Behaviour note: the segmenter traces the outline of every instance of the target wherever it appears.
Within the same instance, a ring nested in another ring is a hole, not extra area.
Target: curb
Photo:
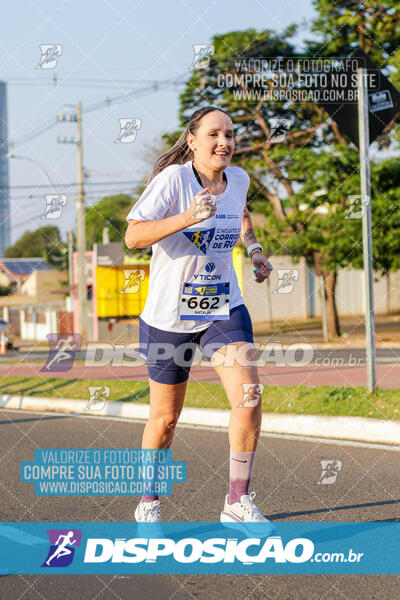
[[[395,445],[400,445],[400,421],[379,420],[360,417],[344,417],[309,415],[283,415],[263,413],[261,431],[268,433],[295,435],[333,439],[348,440]],[[0,408],[21,410],[42,411],[117,417],[132,419],[147,420],[149,412],[149,405],[145,404],[110,401],[105,402],[102,410],[85,410],[89,400],[79,400],[42,397],[36,397],[2,394],[0,398]],[[183,409],[178,422],[182,424],[228,428],[230,414],[229,410],[192,408],[188,407]]]

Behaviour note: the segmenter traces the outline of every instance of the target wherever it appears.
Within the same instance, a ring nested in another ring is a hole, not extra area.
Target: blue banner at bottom
[[[108,522],[8,522],[0,525],[0,574],[249,574],[400,574],[400,522],[329,522],[286,522],[275,523],[275,529],[262,523],[226,523],[194,522],[179,523],[171,522],[156,523]]]

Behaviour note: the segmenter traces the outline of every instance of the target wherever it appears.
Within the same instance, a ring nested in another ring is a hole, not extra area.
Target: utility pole
[[[375,328],[374,319],[373,275],[372,250],[371,194],[369,150],[369,126],[368,103],[367,70],[363,68],[357,68],[359,140],[360,168],[363,246],[364,278],[365,302],[366,350],[367,366],[367,384],[370,392],[374,392],[376,388]]]
[[[79,330],[82,340],[82,344],[86,344],[88,339],[87,326],[87,291],[85,271],[86,235],[85,228],[84,184],[83,183],[84,178],[83,165],[82,132],[81,102],[77,102],[77,116],[78,138],[77,142],[78,158],[78,172],[77,181],[78,185],[77,204],[77,275],[78,311],[78,324]]]
[[[72,230],[68,230],[68,264],[69,278],[70,296],[71,308],[73,313],[74,307],[73,309],[74,303],[74,288],[73,265],[73,234]]]
[[[72,143],[77,145],[78,157],[77,188],[77,293],[78,315],[78,332],[81,336],[83,345],[87,344],[88,338],[87,313],[87,292],[85,268],[86,252],[85,216],[84,195],[84,179],[83,160],[82,137],[82,115],[81,102],[77,102],[77,110],[76,114],[60,114],[57,121],[64,122],[77,122],[78,136],[77,140],[64,138],[58,138],[57,142],[64,143]]]

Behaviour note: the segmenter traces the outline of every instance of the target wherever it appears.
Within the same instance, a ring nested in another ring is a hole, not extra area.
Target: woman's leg
[[[173,344],[177,349],[180,343],[186,343],[191,341],[192,335],[167,332],[148,325],[143,319],[139,318],[139,342],[146,360],[149,379],[150,393],[150,409],[149,418],[145,426],[142,438],[142,449],[168,449],[172,443],[176,424],[182,409],[190,368],[176,365],[173,357],[166,358],[157,354],[157,344]],[[158,499],[158,495],[148,495],[141,498],[145,502],[151,502]]]
[[[148,325],[140,317],[139,322],[139,339],[143,354],[146,359],[150,390],[150,405],[149,418],[145,426],[142,438],[142,449],[169,449],[172,443],[176,425],[182,409],[192,360],[196,350],[195,337],[191,334],[167,332]],[[140,522],[153,521],[160,521],[160,502],[157,494],[143,496],[135,511],[135,519]],[[158,354],[158,344],[164,345],[164,353]],[[175,350],[172,356],[167,356],[171,347]],[[193,342],[193,348],[187,345]]]
[[[187,381],[176,384],[166,384],[157,382],[149,378],[150,388],[150,410],[149,417],[144,430],[142,438],[142,449],[165,449],[170,448],[173,440],[176,425],[182,409],[187,385]],[[159,499],[158,495],[145,495],[141,498],[143,502],[152,502]]]
[[[229,427],[229,438],[231,449],[240,452],[252,452],[256,450],[261,425],[262,413],[262,402],[259,385],[260,383],[257,366],[246,366],[246,361],[241,359],[246,352],[240,352],[239,348],[245,345],[249,347],[249,343],[245,341],[228,344],[213,354],[211,363],[221,380],[231,406],[231,411]],[[224,366],[224,357],[231,356],[230,347],[235,347],[241,358],[240,362],[235,360],[233,366]],[[246,405],[245,393],[252,394],[254,401],[249,404],[257,404],[253,406]],[[250,349],[247,355],[249,360],[254,359],[254,354]],[[244,391],[242,384],[247,384]],[[257,396],[260,399],[256,402]]]
[[[229,401],[231,405],[231,412],[229,426],[229,439],[230,443],[229,492],[227,501],[229,505],[240,502],[243,495],[247,496],[249,492],[249,486],[255,454],[260,432],[262,416],[262,391],[256,366],[246,365],[245,354],[250,360],[255,358],[254,351],[250,349],[252,345],[245,341],[228,344],[213,354],[211,362],[219,376],[226,392]],[[232,350],[241,357],[240,361],[234,360],[233,364],[224,366],[224,357],[232,355]],[[247,346],[248,352],[243,352],[247,349],[242,347]]]
[[[150,414],[143,433],[142,444],[142,449],[156,449],[169,448],[172,443],[176,424],[182,409],[187,385],[187,380],[181,383],[169,385],[149,379],[150,385]]]

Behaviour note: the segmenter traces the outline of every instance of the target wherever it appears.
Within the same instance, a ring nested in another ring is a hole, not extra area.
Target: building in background
[[[0,257],[2,257],[6,248],[11,245],[11,239],[10,234],[11,226],[9,192],[9,173],[8,169],[9,163],[7,156],[8,150],[8,132],[7,109],[7,88],[5,82],[0,81]]]
[[[50,267],[41,259],[2,259],[0,263],[0,282],[2,277],[7,278],[15,285],[16,292],[5,296],[0,296],[0,316],[11,325],[14,335],[24,340],[33,340],[45,343],[47,334],[62,331],[67,314],[65,298],[68,288],[68,276],[66,271],[59,271]]]
[[[47,264],[43,258],[2,258],[0,261],[0,285],[6,286],[11,285],[13,292],[19,292],[22,284],[34,271],[51,271],[57,273],[52,267]]]
[[[87,251],[85,255],[85,274],[87,290],[87,315],[88,335],[90,340],[119,339],[130,339],[137,318],[143,310],[147,298],[149,283],[149,266],[148,261],[125,256],[121,241],[103,244],[93,244],[93,251]],[[78,330],[77,263],[77,252],[73,254],[73,302],[70,309],[73,313],[73,328],[72,333]]]

